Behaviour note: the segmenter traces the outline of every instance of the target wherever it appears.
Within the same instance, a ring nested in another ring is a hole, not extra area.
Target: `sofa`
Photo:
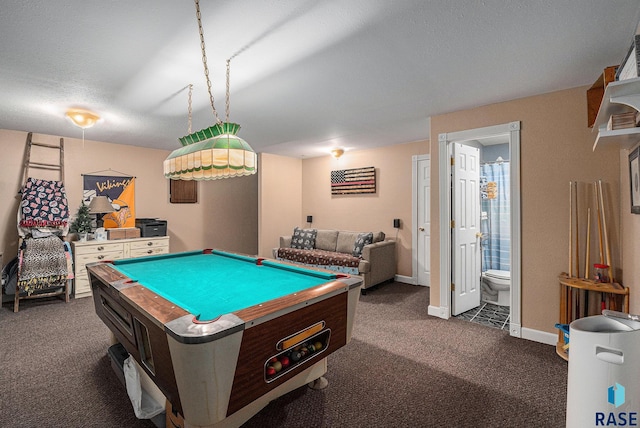
[[[359,232],[328,229],[304,229],[296,227],[292,235],[281,236],[279,240],[279,247],[273,249],[274,259],[326,269],[342,273],[363,276],[363,286],[362,291],[366,294],[366,289],[386,281],[394,279],[396,272],[396,255],[395,240],[385,240],[384,232]]]

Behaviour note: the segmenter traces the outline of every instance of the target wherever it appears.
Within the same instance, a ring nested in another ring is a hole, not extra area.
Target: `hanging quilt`
[[[63,183],[60,181],[51,181],[33,178],[28,178],[22,192],[19,227],[28,228],[49,227],[62,229],[67,226],[69,216],[67,199]]]

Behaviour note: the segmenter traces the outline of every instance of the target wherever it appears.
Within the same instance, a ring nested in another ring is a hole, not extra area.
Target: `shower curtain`
[[[485,237],[482,246],[482,272],[488,269],[510,271],[510,191],[509,187],[510,179],[509,175],[510,169],[508,160],[503,162],[487,163],[481,165],[481,182],[483,190],[481,194],[481,201],[482,211],[487,213],[486,217],[482,215],[481,230]],[[487,189],[492,187],[489,183],[495,183],[495,198],[491,199]]]

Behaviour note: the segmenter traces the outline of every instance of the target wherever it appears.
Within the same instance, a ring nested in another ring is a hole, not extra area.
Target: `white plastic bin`
[[[614,426],[640,426],[640,322],[638,316],[604,310],[602,315],[587,317],[573,321],[570,325],[570,339],[568,377],[566,427],[571,428],[580,428]]]

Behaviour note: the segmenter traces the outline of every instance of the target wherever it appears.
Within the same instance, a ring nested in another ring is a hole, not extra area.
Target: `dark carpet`
[[[352,342],[329,357],[328,388],[319,392],[303,387],[275,400],[245,424],[243,428],[300,427],[563,427],[565,419],[567,363],[555,354],[555,347],[510,337],[507,332],[455,319],[445,320],[427,316],[428,288],[391,282],[360,297]],[[109,331],[94,313],[92,299],[73,300],[67,304],[54,298],[25,301],[16,315],[6,303],[0,311],[0,354],[3,367],[0,373],[0,427],[155,427],[150,421],[136,419],[125,390],[113,372],[107,354]]]

